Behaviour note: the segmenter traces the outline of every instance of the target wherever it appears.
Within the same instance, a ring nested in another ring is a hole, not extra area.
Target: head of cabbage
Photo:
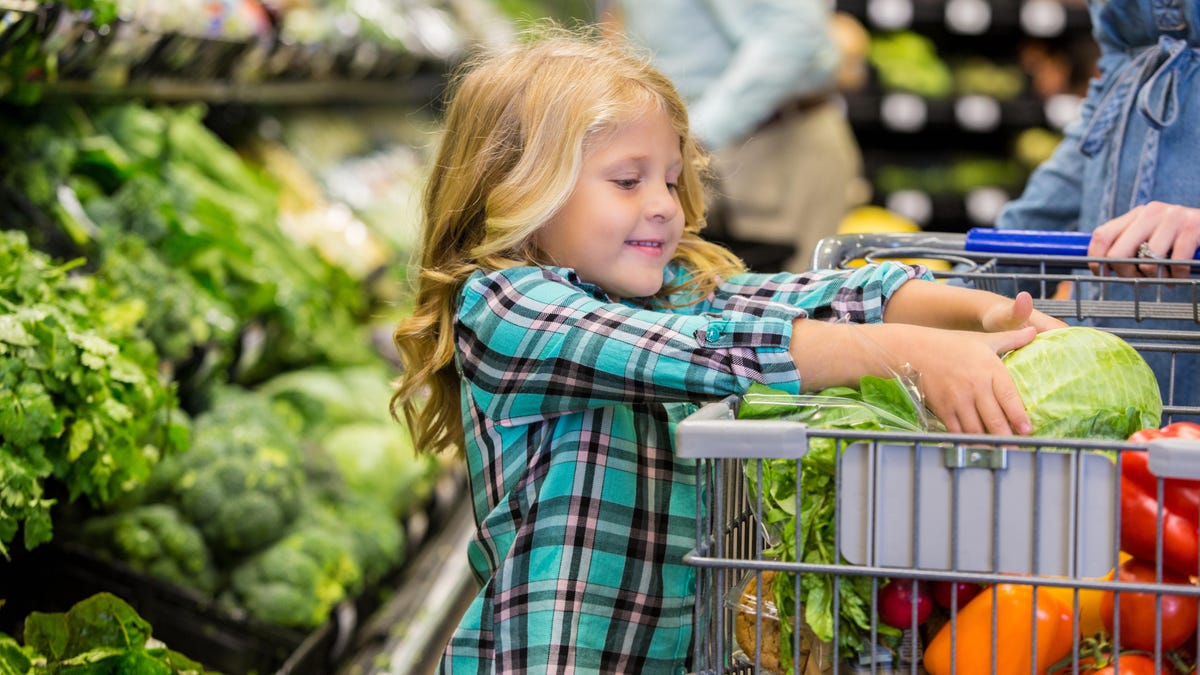
[[[1068,327],[1040,333],[1030,344],[1006,354],[1003,359],[1031,419],[1035,436],[1125,440],[1135,431],[1160,425],[1162,410],[1161,394],[1153,372],[1140,354],[1120,337],[1091,327]]]

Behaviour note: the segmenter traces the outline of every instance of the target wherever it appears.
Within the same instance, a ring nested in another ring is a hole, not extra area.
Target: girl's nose
[[[648,206],[648,212],[652,220],[670,221],[678,214],[680,207],[675,191],[663,183],[653,191]]]

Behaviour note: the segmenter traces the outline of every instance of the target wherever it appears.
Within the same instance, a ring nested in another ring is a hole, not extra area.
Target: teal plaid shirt
[[[478,528],[467,554],[482,586],[443,653],[443,673],[684,673],[692,639],[694,572],[681,558],[696,545],[696,464],[674,455],[674,426],[701,402],[743,392],[755,381],[797,393],[800,379],[788,351],[792,321],[798,317],[859,322],[881,322],[886,298],[920,271],[891,263],[848,271],[738,276],[723,284],[713,296],[698,304],[663,310],[614,301],[567,269],[526,267],[473,275],[462,288],[455,329],[469,476]],[[665,273],[668,280],[684,272],[673,265]]]

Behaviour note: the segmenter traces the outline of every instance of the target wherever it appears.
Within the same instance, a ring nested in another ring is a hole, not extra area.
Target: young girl
[[[742,392],[754,381],[796,393],[858,382],[861,375],[916,371],[929,408],[954,432],[1028,433],[1029,420],[998,355],[1061,323],[1033,310],[1029,296],[1014,300],[919,279],[925,272],[896,264],[794,275],[749,275],[728,251],[702,240],[702,152],[689,136],[686,109],[669,81],[638,57],[586,35],[550,31],[541,38],[473,63],[456,80],[440,147],[425,194],[424,244],[416,309],[394,335],[405,368],[393,404],[423,449],[457,448],[466,456],[478,530],[467,554],[482,586],[446,648],[441,669],[457,673],[683,673],[691,640],[694,572],[681,561],[695,543],[696,469],[673,453],[673,426],[702,402]]]

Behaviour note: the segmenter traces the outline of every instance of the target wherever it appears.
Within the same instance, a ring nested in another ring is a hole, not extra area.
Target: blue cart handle
[[[1000,230],[992,228],[972,228],[966,233],[965,250],[969,252],[1040,255],[1047,256],[1086,256],[1091,237],[1091,233],[1079,232],[1045,231],[1033,230]],[[1200,261],[1200,249],[1194,258]]]

